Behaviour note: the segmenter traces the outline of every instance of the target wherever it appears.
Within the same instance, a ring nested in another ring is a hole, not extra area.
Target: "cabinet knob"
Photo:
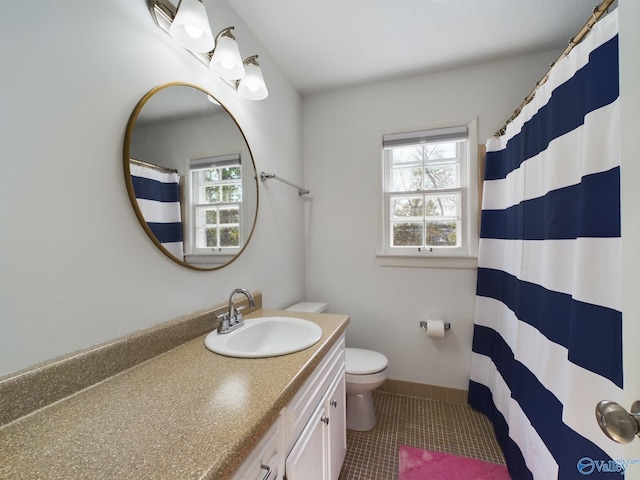
[[[322,416],[321,418],[321,422],[325,424],[323,425],[328,425],[329,423],[329,417],[327,416]]]
[[[330,404],[333,408],[337,408],[337,405],[338,403],[336,399],[335,399],[331,401]]]

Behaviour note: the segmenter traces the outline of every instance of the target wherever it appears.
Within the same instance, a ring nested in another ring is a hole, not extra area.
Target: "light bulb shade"
[[[175,17],[169,29],[170,34],[181,46],[194,52],[208,52],[212,50],[214,45],[214,41],[205,7],[199,0],[181,0]]]
[[[268,96],[268,92],[262,73],[260,66],[255,61],[247,62],[245,59],[245,76],[240,81],[237,88],[238,93],[245,98],[253,100],[262,100]]]
[[[232,37],[224,35],[218,37],[214,52],[210,64],[211,70],[219,76],[227,80],[236,80],[242,78],[245,74],[245,68],[242,61],[237,43]]]

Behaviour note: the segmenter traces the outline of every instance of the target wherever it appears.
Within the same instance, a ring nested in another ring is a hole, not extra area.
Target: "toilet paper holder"
[[[444,322],[444,330],[446,331],[451,329],[451,325],[450,322]],[[420,327],[425,329],[426,331],[427,329],[427,322],[425,319],[424,321],[420,321]]]

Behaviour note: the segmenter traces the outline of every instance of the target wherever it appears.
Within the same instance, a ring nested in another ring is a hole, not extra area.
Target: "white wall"
[[[331,312],[351,314],[351,323],[347,331],[347,345],[378,350],[389,358],[389,377],[429,384],[466,389],[468,385],[475,293],[476,271],[469,270],[381,267],[375,257],[380,233],[378,179],[381,160],[380,133],[385,130],[422,128],[425,124],[455,118],[478,118],[478,137],[481,143],[499,129],[561,52],[554,51],[368,86],[314,95],[304,99],[305,184],[313,192],[307,203],[306,299],[329,301]],[[441,340],[431,340],[419,326],[419,322],[432,314],[452,323],[452,330]]]
[[[0,55],[2,59],[0,125],[0,154],[2,186],[0,194],[0,375],[225,301],[233,288],[240,286],[263,291],[266,306],[279,308],[303,297],[304,270],[303,205],[295,192],[261,184],[258,222],[253,239],[240,259],[222,270],[211,272],[190,271],[172,262],[151,244],[132,211],[123,179],[122,156],[124,134],[129,116],[139,99],[152,88],[165,82],[186,81],[208,89],[228,107],[245,131],[259,170],[273,171],[293,181],[302,181],[301,98],[225,0],[205,0],[214,30],[234,24],[243,56],[258,53],[271,94],[262,102],[240,100],[227,85],[210,77],[207,69],[154,24],[145,0],[111,0],[99,4],[82,0],[58,2],[11,2],[4,5],[0,21]]]
[[[640,295],[638,295],[638,272],[640,268],[640,217],[638,213],[638,185],[640,181],[640,165],[638,151],[638,133],[640,129],[640,85],[637,81],[640,77],[640,56],[637,49],[640,44],[640,3],[635,0],[619,0],[620,44],[620,72],[622,164],[621,168],[622,224],[623,288],[622,292],[623,308],[623,331],[624,375],[625,387],[624,398],[610,399],[619,402],[628,410],[634,401],[640,400],[640,351],[637,346],[640,335]],[[625,446],[625,459],[640,459],[640,441],[637,440]],[[632,464],[627,471],[625,478],[632,480],[640,480],[640,466]]]

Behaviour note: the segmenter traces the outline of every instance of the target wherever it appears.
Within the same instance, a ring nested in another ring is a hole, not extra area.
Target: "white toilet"
[[[359,431],[367,431],[374,428],[376,421],[372,395],[372,391],[384,383],[387,377],[388,360],[382,353],[358,348],[346,348],[345,360],[346,370],[346,406],[347,410],[346,417],[347,429]],[[302,302],[293,305],[285,310],[313,313],[321,313],[327,311],[328,303],[310,302]]]
[[[346,348],[345,362],[346,366],[347,428],[351,430],[366,431],[373,429],[376,423],[376,419],[373,404],[372,391],[383,384],[387,377],[387,369],[388,361],[385,355],[378,352],[359,348]]]

